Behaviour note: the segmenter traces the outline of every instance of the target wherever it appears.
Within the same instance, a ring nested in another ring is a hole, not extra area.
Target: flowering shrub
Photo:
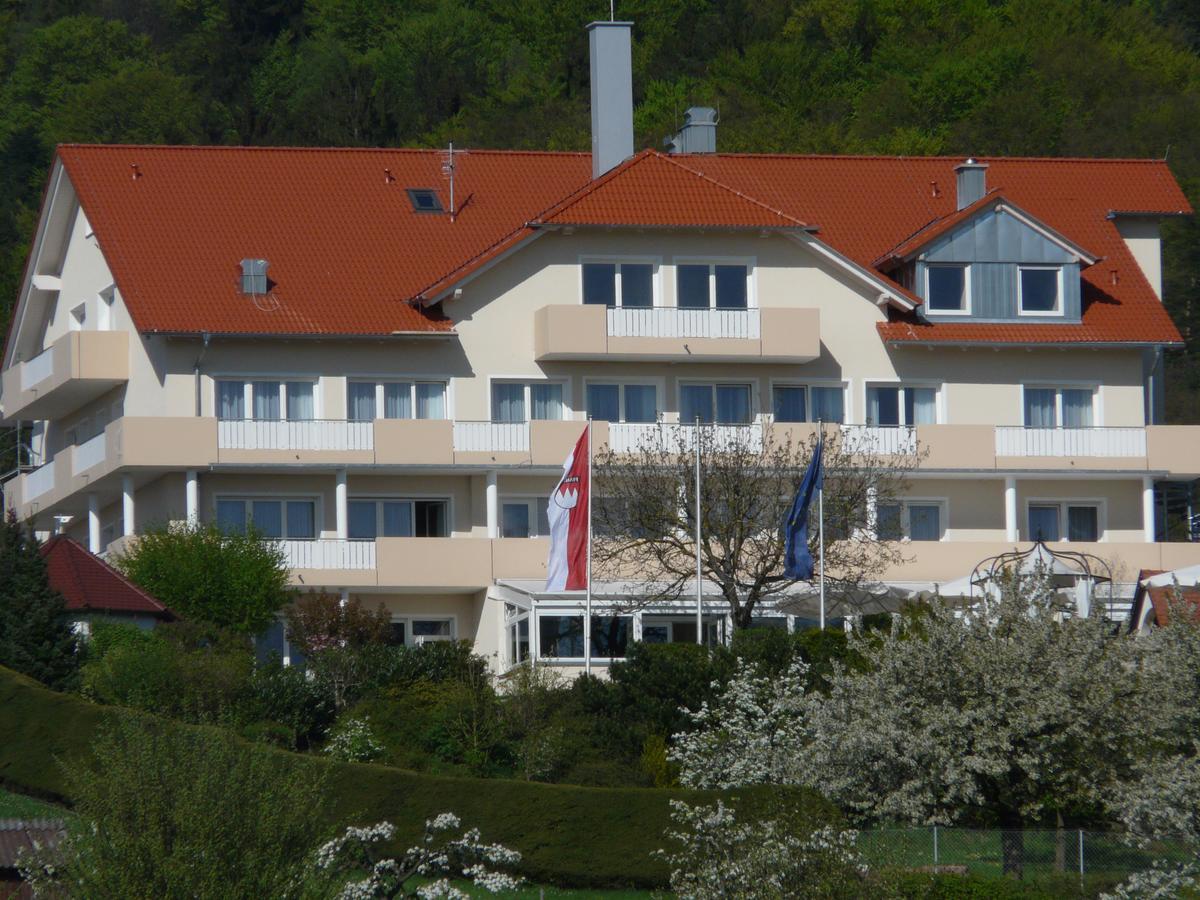
[[[368,762],[378,758],[385,748],[375,737],[366,718],[350,718],[336,727],[324,749],[326,754],[338,760],[350,762]]]
[[[1111,893],[1102,894],[1099,900],[1172,900],[1196,885],[1198,872],[1195,864],[1180,864],[1174,865],[1158,861],[1149,869],[1136,873],[1122,883]]]
[[[513,866],[521,860],[521,854],[497,844],[483,844],[478,829],[463,830],[460,818],[446,811],[426,822],[422,843],[410,848],[399,858],[377,858],[372,845],[394,838],[395,827],[386,821],[369,827],[351,827],[341,836],[321,846],[316,853],[315,867],[319,875],[336,882],[342,881],[339,900],[390,900],[397,897],[442,898],[469,900],[469,895],[451,884],[450,877],[463,878],[490,892],[516,890],[522,879],[488,866]],[[405,885],[417,877],[436,878],[411,890]]]

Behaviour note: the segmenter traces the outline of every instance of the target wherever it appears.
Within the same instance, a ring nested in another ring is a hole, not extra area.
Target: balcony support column
[[[487,535],[490,540],[500,537],[499,520],[498,473],[494,470],[489,470],[486,475],[486,484],[485,488]]]
[[[1154,482],[1152,476],[1142,476],[1142,509],[1144,533],[1144,541],[1148,543],[1154,543],[1156,538],[1155,531],[1155,517]]]
[[[88,496],[88,550],[97,555],[101,550],[101,527],[100,522],[99,499],[97,494],[91,492]]]
[[[199,502],[198,479],[198,470],[187,470],[185,477],[186,518],[189,525],[195,525],[199,523]]]
[[[1018,527],[1016,481],[1014,476],[1005,477],[1004,496],[1006,540],[1011,543],[1016,543],[1018,539]]]
[[[348,505],[347,470],[340,469],[336,471],[335,494],[336,522],[336,536],[338,540],[348,540]]]
[[[126,475],[122,479],[123,536],[129,537],[135,534],[135,507],[134,484],[132,476]]]

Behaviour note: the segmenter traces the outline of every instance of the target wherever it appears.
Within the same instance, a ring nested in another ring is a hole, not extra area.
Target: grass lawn
[[[0,788],[0,819],[13,818],[52,818],[61,819],[68,818],[72,815],[70,811],[60,806]]]

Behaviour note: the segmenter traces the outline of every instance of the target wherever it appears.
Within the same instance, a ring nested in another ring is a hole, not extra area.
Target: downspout
[[[202,347],[199,355],[196,359],[193,368],[194,380],[195,416],[199,418],[202,414],[202,403],[200,373],[201,363],[207,351],[211,338],[211,334],[205,331],[202,336]]]

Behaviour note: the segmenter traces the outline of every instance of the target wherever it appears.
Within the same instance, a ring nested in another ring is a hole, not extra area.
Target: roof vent
[[[664,144],[668,147],[671,154],[692,153],[706,153],[711,154],[716,152],[716,128],[719,121],[717,111],[709,107],[691,107],[685,112],[683,128],[676,134],[664,139]]]
[[[242,274],[241,279],[241,293],[252,295],[266,295],[268,286],[267,270],[269,265],[268,260],[247,258],[241,261]]]
[[[973,158],[968,158],[966,161],[956,166],[955,170],[957,178],[957,209],[960,210],[983,198],[987,192],[986,183],[986,171],[989,165],[979,162]]]
[[[435,190],[426,188],[406,188],[414,212],[422,213],[441,213],[443,209],[439,196]]]

